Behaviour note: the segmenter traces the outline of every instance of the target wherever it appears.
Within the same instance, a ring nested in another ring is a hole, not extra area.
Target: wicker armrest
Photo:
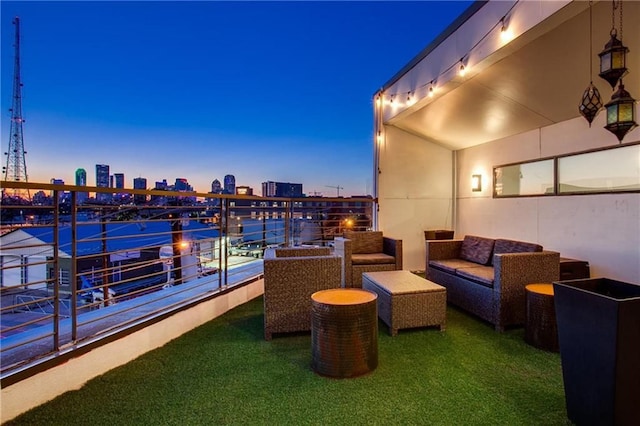
[[[403,270],[403,260],[402,255],[403,251],[402,246],[402,240],[388,237],[383,237],[383,253],[395,257],[396,261],[396,270]]]
[[[524,286],[531,283],[550,283],[559,279],[560,269],[559,262],[560,256],[558,252],[548,251],[525,253],[510,253],[498,254],[494,256],[494,267],[495,273],[494,278],[495,282],[494,287],[497,292],[510,292],[513,287],[521,288],[524,295]]]

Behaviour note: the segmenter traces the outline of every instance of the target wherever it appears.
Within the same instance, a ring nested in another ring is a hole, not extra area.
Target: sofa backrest
[[[494,254],[511,253],[541,252],[544,248],[538,244],[519,241],[504,239],[496,239],[494,247]]]
[[[494,249],[494,240],[492,239],[476,236],[466,235],[463,240],[461,247],[460,258],[466,260],[483,265],[487,265],[491,262]]]
[[[518,253],[539,252],[543,251],[543,247],[538,244],[520,241],[504,239],[496,239],[494,247],[494,254],[513,253]],[[493,257],[492,255],[491,263],[493,264]]]
[[[355,231],[344,231],[344,237],[352,241],[352,254],[360,254],[383,253],[383,235],[382,231],[363,231],[359,232]]]

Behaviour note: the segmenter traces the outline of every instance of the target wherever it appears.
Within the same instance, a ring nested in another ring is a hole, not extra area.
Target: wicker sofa
[[[531,283],[550,283],[559,279],[560,269],[559,263],[560,253],[551,251],[544,251],[541,245],[526,242],[502,239],[492,239],[467,235],[463,239],[426,241],[426,278],[447,288],[447,301],[493,324],[497,331],[503,331],[505,327],[524,324],[526,315],[525,286]]]
[[[403,266],[402,247],[402,240],[383,236],[382,231],[346,231],[343,237],[336,237],[334,240],[335,254],[340,256],[343,260],[343,287],[362,288],[362,273],[367,272],[402,270]]]
[[[310,330],[311,320],[311,296],[315,291],[341,287],[341,258],[330,254],[330,248],[304,248],[279,248],[265,254],[264,265],[264,335],[266,340],[271,340],[272,334]]]

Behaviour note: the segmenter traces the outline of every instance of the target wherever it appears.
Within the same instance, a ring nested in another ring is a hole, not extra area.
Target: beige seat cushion
[[[396,262],[395,257],[382,253],[370,253],[366,254],[352,254],[352,265],[365,265],[388,264],[395,264]]]

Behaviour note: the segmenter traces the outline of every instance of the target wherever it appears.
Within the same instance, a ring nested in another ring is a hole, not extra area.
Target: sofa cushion
[[[478,266],[477,263],[459,259],[444,259],[442,260],[433,260],[429,261],[429,266],[454,274],[458,268],[466,268],[471,267]]]
[[[496,239],[494,247],[494,254],[511,253],[539,252],[543,250],[542,246],[537,244],[519,241],[504,239]]]
[[[465,236],[461,246],[460,259],[467,260],[482,265],[487,265],[491,261],[494,247],[494,240],[492,239],[469,235]]]
[[[379,231],[356,232],[352,231],[345,231],[344,237],[352,241],[352,254],[383,253],[383,233]]]
[[[466,278],[478,283],[492,288],[494,283],[494,268],[491,266],[476,266],[474,267],[460,268],[456,270],[456,275]]]
[[[363,254],[353,254],[351,258],[353,265],[363,265],[386,264],[396,264],[396,259],[392,256],[382,253],[365,253]]]
[[[542,246],[537,244],[526,242],[513,240],[503,239],[496,239],[494,247],[494,254],[515,253],[540,252],[543,250]],[[490,263],[493,265],[493,255]]]

